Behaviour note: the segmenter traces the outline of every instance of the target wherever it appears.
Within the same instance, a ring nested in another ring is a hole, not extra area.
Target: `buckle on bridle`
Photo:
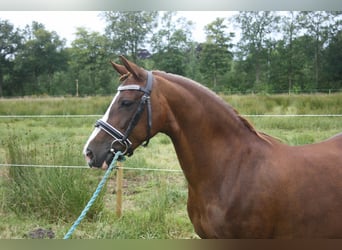
[[[111,143],[111,147],[110,152],[114,153],[113,154],[117,153],[115,151],[115,144],[118,143],[126,149],[122,150],[124,151],[120,150],[124,156],[128,151],[131,145],[127,143],[127,140],[117,139],[116,139]]]

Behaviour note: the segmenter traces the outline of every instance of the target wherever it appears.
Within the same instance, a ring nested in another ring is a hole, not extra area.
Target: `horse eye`
[[[134,101],[128,100],[123,100],[120,105],[122,107],[129,107],[133,105]]]

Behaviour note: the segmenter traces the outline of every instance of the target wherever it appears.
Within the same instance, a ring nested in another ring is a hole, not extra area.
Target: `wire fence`
[[[84,166],[60,165],[48,165],[28,164],[15,164],[7,163],[5,164],[0,164],[0,167],[26,167],[45,168],[68,168],[85,169],[89,169],[89,167],[88,166]],[[176,169],[167,169],[153,168],[149,168],[129,167],[117,167],[117,169],[129,170],[142,171],[150,171],[165,172],[169,172],[182,173],[182,170]]]
[[[0,115],[0,119],[17,119],[38,118],[84,118],[94,117],[98,118],[102,116],[97,114],[92,114],[88,115]],[[244,114],[241,116],[250,117],[284,117],[288,118],[295,117],[293,118],[304,117],[342,117],[342,114]],[[48,168],[69,168],[88,169],[88,166],[79,166],[57,165],[49,165],[27,164],[12,164],[0,163],[0,167],[25,167]],[[124,170],[147,171],[170,172],[178,173],[182,173],[182,170],[176,169],[164,169],[131,167],[120,167]]]
[[[289,95],[293,95],[314,94],[327,94],[329,95],[342,92],[342,88],[331,88],[309,89],[292,89],[288,89],[258,90],[254,90],[250,89],[244,90],[240,90],[226,89],[223,87],[219,86],[211,89],[217,93],[218,93],[226,95],[250,95],[267,94],[280,95],[284,94]]]
[[[91,117],[98,118],[102,117],[102,115],[93,114],[91,115],[0,115],[0,118],[7,119],[16,119],[35,118],[87,118]],[[249,117],[342,117],[342,114],[241,114],[242,116]]]
[[[35,118],[83,118],[96,117],[100,117],[103,115],[91,114],[89,115],[0,115],[0,118]]]
[[[7,163],[5,164],[0,164],[0,167],[28,167],[45,168],[74,168],[85,169],[90,167],[84,166],[76,166],[58,165],[46,165],[28,164],[15,164]]]
[[[251,117],[342,117],[342,114],[259,114],[247,114],[242,116]]]

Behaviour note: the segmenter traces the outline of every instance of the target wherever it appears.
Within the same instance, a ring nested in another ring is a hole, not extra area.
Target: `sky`
[[[102,34],[104,33],[104,29],[106,25],[104,20],[101,17],[99,11],[0,11],[0,20],[9,20],[15,27],[22,28],[32,23],[33,20],[44,24],[46,29],[49,31],[56,31],[59,36],[66,39],[68,46],[75,38],[76,27],[84,27],[91,31],[96,31]],[[205,35],[203,30],[204,26],[213,21],[218,17],[228,17],[237,12],[230,11],[179,11],[177,16],[182,16],[189,20],[193,21],[194,23],[193,39],[198,42],[203,42],[205,39]]]

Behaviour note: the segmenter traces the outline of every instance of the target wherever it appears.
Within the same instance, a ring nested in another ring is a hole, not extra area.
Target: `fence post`
[[[122,162],[118,161],[117,164],[118,170],[117,168],[116,186],[116,213],[117,217],[121,217],[122,213],[122,193],[123,179],[123,175]]]
[[[76,97],[79,97],[79,88],[78,79],[75,80],[76,84]]]

